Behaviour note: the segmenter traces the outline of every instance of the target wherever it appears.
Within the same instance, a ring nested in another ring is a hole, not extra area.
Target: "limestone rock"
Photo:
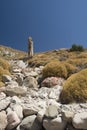
[[[6,98],[0,101],[0,111],[6,109],[10,103],[10,98]]]
[[[27,87],[28,88],[37,88],[38,86],[37,80],[33,77],[30,77],[30,76],[26,78],[25,79],[23,82],[23,86]]]
[[[15,113],[16,111],[16,113],[20,120],[21,119],[23,118],[23,109],[21,105],[17,104],[11,104],[10,107]]]
[[[64,130],[65,126],[66,126],[66,122],[63,121],[61,117],[58,117],[54,119],[44,119],[43,121],[43,125],[46,130]]]
[[[37,121],[36,115],[31,115],[33,116],[29,116],[23,119],[20,125],[20,129],[23,130],[21,129],[32,130],[41,130],[41,126],[42,127],[38,120]]]
[[[7,124],[7,116],[5,111],[1,111],[0,114],[0,130],[4,130],[6,128]]]
[[[83,113],[79,113],[75,114],[75,115],[72,122],[74,127],[78,129],[82,129],[86,130],[87,128],[87,112],[81,112]]]
[[[45,113],[45,111],[47,110],[43,109],[39,111],[37,115],[37,120],[38,118],[39,122],[43,122],[43,120]]]
[[[8,113],[7,114],[7,119],[8,121],[7,130],[11,130],[17,126],[20,122],[20,120],[17,115],[16,112],[12,111]]]
[[[16,96],[14,95],[19,96],[25,96],[27,91],[27,90],[22,87],[15,87],[7,86],[6,89],[6,93],[5,91],[6,95],[11,96]]]
[[[49,77],[45,79],[44,79],[42,83],[41,82],[41,87],[49,87],[49,88],[53,87],[57,85],[60,85],[60,87],[63,83],[64,81],[65,80],[59,77]]]
[[[58,113],[58,109],[56,105],[55,104],[51,104],[47,107],[46,111],[45,116],[49,118],[53,118],[57,117]]]

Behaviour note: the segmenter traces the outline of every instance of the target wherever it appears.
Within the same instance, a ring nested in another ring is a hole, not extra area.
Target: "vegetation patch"
[[[74,66],[66,62],[53,61],[49,63],[44,67],[44,68],[42,73],[44,78],[53,76],[58,77],[66,78],[70,76],[72,74],[76,72],[77,68]]]
[[[85,70],[82,70],[79,72],[70,76],[66,81],[63,86],[63,88],[62,92],[60,96],[60,100],[62,103],[66,103],[67,105],[67,103],[80,102],[86,102],[87,100],[87,69],[83,69]]]

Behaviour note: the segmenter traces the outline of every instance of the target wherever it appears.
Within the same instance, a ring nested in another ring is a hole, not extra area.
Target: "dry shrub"
[[[66,78],[67,76],[67,71],[64,65],[57,61],[53,61],[53,62],[48,63],[44,68],[42,73],[44,78],[53,76],[58,77],[56,76],[61,77],[62,77]]]
[[[67,103],[78,102],[85,102],[87,99],[87,69],[83,69],[85,70],[82,70],[79,72],[70,76],[66,81],[64,84],[62,92],[60,96],[60,100],[62,103],[66,103],[67,105]]]
[[[9,71],[10,67],[9,63],[5,60],[1,58],[0,59],[0,66],[4,68],[2,69],[8,69]]]
[[[7,74],[5,75],[10,75],[10,72],[8,70],[4,69],[1,67],[0,68],[0,81],[2,81],[2,75]]]
[[[58,76],[59,77],[66,78],[70,76],[72,74],[76,72],[77,68],[74,66],[66,62],[53,61],[49,63],[44,67],[44,68],[42,73],[44,78],[53,76],[57,77]]]

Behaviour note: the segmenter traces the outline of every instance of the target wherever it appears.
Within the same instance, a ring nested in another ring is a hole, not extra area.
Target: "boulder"
[[[45,115],[45,116],[49,118],[53,118],[57,117],[58,113],[58,109],[56,105],[54,104],[49,104],[49,105],[46,110]]]
[[[28,116],[30,116],[38,113],[38,111],[39,110],[35,109],[35,107],[31,106],[33,107],[24,107],[23,109],[23,113],[25,117]]]
[[[23,118],[23,109],[21,105],[17,104],[10,104],[10,108],[15,112],[16,112],[16,113],[20,120],[21,119]]]
[[[17,60],[17,66],[23,69],[27,67],[27,65],[24,61],[23,63],[23,60],[19,60],[18,62]]]
[[[12,111],[11,111],[7,113],[7,122],[8,120],[7,130],[11,130],[17,126],[20,122],[20,120],[17,115],[16,112]]]
[[[49,87],[50,88],[55,86],[58,85],[62,86],[62,85],[64,81],[64,79],[59,77],[49,77],[45,79],[44,79],[41,84],[41,87]]]
[[[6,94],[2,92],[0,94],[0,102],[1,100],[6,98]]]
[[[0,101],[0,111],[3,110],[4,110],[9,106],[10,102],[10,98],[6,98]]]
[[[62,120],[62,118],[58,116],[57,118],[53,119],[44,119],[43,122],[43,127],[47,130],[64,130],[64,129],[66,126],[66,122]]]
[[[6,128],[7,124],[7,116],[5,111],[1,111],[0,114],[0,130],[4,130]]]
[[[7,86],[6,89],[5,93],[7,94],[5,95],[12,96],[16,96],[14,95],[19,96],[25,96],[27,92],[27,90],[25,88],[21,87],[15,87]]]
[[[20,125],[20,130],[23,130],[21,129],[26,130],[24,129],[29,130],[41,130],[41,126],[42,127],[39,121],[37,120],[36,115],[31,115],[33,116],[29,116],[23,119]]]
[[[87,130],[87,112],[84,112],[80,113],[76,113],[72,121],[73,126],[77,129],[80,129]]]
[[[27,87],[28,88],[37,88],[38,86],[37,80],[33,77],[30,77],[30,76],[26,78],[25,79],[23,82],[23,86]]]
[[[42,123],[43,121],[44,116],[46,111],[47,110],[43,109],[41,110],[37,113],[37,117],[38,121]]]
[[[54,99],[54,100],[58,101],[59,99],[60,94],[63,88],[62,86],[57,85],[55,86],[49,90],[48,98],[50,99]]]
[[[11,102],[17,104],[21,104],[21,101],[19,97],[15,96],[14,96],[11,98]]]

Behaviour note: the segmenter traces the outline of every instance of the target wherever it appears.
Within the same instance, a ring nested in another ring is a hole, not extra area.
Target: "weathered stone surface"
[[[41,126],[42,127],[38,120],[37,121],[36,115],[31,115],[33,116],[29,116],[25,118],[24,118],[20,125],[20,129],[23,130],[21,129],[32,130],[41,130]]]
[[[23,82],[23,86],[30,88],[37,88],[38,86],[37,80],[33,77],[30,77],[30,76],[26,78],[25,79]]]
[[[22,87],[13,87],[10,86],[6,87],[6,92],[5,90],[6,95],[11,96],[16,96],[14,95],[21,96],[25,96],[27,91],[27,90]]]
[[[66,122],[63,121],[61,117],[58,117],[54,119],[44,119],[43,121],[43,125],[46,130],[64,130],[65,126],[66,126]]]
[[[78,129],[81,129],[86,130],[87,128],[87,112],[81,112],[83,113],[79,113],[75,114],[75,115],[72,121],[74,127]]]
[[[17,116],[21,119],[23,118],[23,109],[21,105],[17,104],[11,104],[10,107],[15,113],[16,111]]]
[[[17,104],[21,104],[21,102],[20,98],[16,97],[18,96],[14,96],[11,98],[11,102]]]
[[[60,85],[60,87],[63,83],[64,81],[65,80],[59,77],[49,77],[45,79],[44,79],[42,83],[41,82],[41,87],[49,87],[49,88],[53,87],[57,85]]]
[[[2,92],[0,94],[0,102],[1,100],[6,98],[6,94]]]
[[[0,111],[3,110],[4,110],[9,106],[10,102],[10,98],[6,98],[0,101]]]
[[[6,82],[10,82],[12,78],[8,75],[3,75],[2,77],[2,81],[5,83]]]
[[[45,111],[47,110],[43,109],[39,111],[37,115],[37,117],[38,121],[42,123],[43,121],[43,120],[45,113]]]
[[[1,111],[0,114],[0,130],[4,130],[6,128],[7,124],[7,116],[5,111]]]
[[[24,107],[23,109],[23,113],[25,117],[28,116],[32,115],[37,114],[38,110],[36,109],[34,108],[36,107],[31,106],[33,107],[28,108],[30,107]]]
[[[58,113],[58,110],[56,105],[54,104],[52,104],[48,106],[46,110],[45,116],[49,118],[53,118],[57,117]]]
[[[17,115],[16,112],[12,111],[11,110],[8,114],[7,112],[7,122],[8,120],[7,130],[11,130],[17,126],[20,122],[20,120]]]

